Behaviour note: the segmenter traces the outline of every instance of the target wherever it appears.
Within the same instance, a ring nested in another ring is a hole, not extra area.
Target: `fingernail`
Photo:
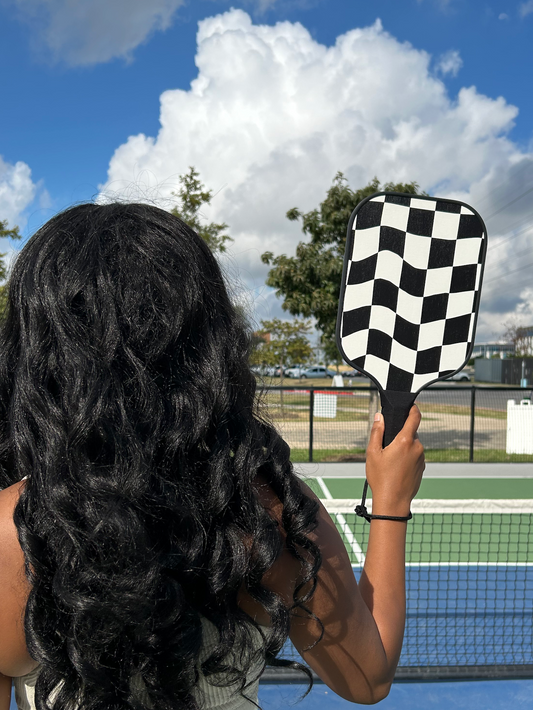
[[[374,421],[376,422],[380,422],[382,418],[382,417],[381,413],[377,412],[376,412],[374,417]]]

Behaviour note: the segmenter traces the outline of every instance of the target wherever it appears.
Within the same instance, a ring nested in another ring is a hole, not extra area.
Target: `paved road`
[[[420,392],[418,396],[418,401],[425,402],[471,407],[472,385],[465,383],[440,383]],[[495,409],[499,411],[506,411],[508,399],[513,399],[517,401],[531,396],[532,392],[531,388],[517,388],[509,390],[501,388],[495,388],[491,385],[476,384],[476,407]],[[356,392],[356,397],[362,403],[368,401],[369,389]],[[331,388],[330,384],[323,387]]]
[[[506,411],[507,407],[507,401],[511,399],[518,401],[530,395],[530,390],[518,389],[512,390],[494,389],[490,389],[480,386],[475,391],[476,407],[494,409],[500,411]],[[472,390],[470,385],[462,385],[457,383],[453,389],[446,390],[442,390],[430,387],[430,388],[421,392],[418,396],[418,401],[444,404],[450,404],[471,407]]]
[[[472,394],[472,385],[465,383],[440,383],[424,390],[418,395],[418,401],[470,407]],[[530,396],[533,391],[529,388],[525,389],[519,388],[508,390],[500,388],[494,388],[490,385],[478,384],[475,391],[476,407],[491,408],[500,411],[506,411],[508,399],[513,399],[517,401]],[[368,397],[368,390],[360,393],[360,397]]]
[[[423,418],[420,429],[420,438],[426,448],[437,449],[469,449],[470,441],[470,416],[429,413]],[[329,422],[315,421],[313,428],[313,449],[328,449],[343,448],[350,449],[366,447],[368,434],[367,421],[344,422],[334,421]],[[506,419],[497,419],[478,416],[475,421],[475,449],[505,449],[506,441]],[[308,422],[289,421],[276,421],[276,426],[291,447],[300,449],[309,447],[309,426]]]
[[[446,389],[429,388],[420,393],[418,400],[421,405],[445,405],[463,408],[461,413],[425,411],[420,430],[420,437],[427,449],[461,449],[468,450],[470,445],[470,409],[472,392],[470,384],[455,383]],[[476,409],[474,445],[476,449],[492,449],[505,450],[506,442],[506,420],[505,415],[508,399],[520,401],[527,392],[519,389],[512,390],[494,389],[479,387],[476,391]],[[366,446],[368,434],[368,423],[366,419],[355,422],[325,421],[315,421],[313,429],[315,449],[362,448]],[[291,447],[300,449],[309,447],[309,426],[307,422],[287,420],[276,424]],[[362,413],[367,412],[371,408],[369,400],[370,392],[367,390],[356,393],[356,409]],[[501,419],[483,415],[492,412],[502,415]],[[339,397],[338,409],[343,410],[343,397]],[[377,406],[376,399],[373,411]]]

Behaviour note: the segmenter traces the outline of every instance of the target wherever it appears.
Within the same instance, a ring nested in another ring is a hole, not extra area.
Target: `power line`
[[[513,294],[517,299],[521,298],[520,294],[524,289],[528,287],[528,282],[518,283],[518,284],[514,283],[512,287],[502,289],[498,287],[496,292],[492,293],[491,300],[495,297],[503,297],[509,294]]]
[[[525,170],[533,166],[533,161],[528,157],[523,166],[517,170],[516,174],[512,177],[517,178]],[[483,203],[488,200],[490,196],[499,191],[504,183],[499,183],[501,184],[491,190],[481,199],[479,204]]]
[[[522,271],[523,269],[533,267],[533,261],[527,264],[500,275],[489,279],[484,283],[490,283],[494,281],[500,280],[503,278],[519,271]]]
[[[497,210],[489,216],[486,220],[487,222],[492,218],[506,209],[513,204],[532,192],[533,192],[533,186],[523,193],[508,203]]]
[[[493,250],[508,242],[512,239],[519,236],[528,229],[533,227],[533,223],[528,222],[523,228],[518,231],[511,234],[506,238],[502,240],[493,246],[491,244],[492,250]],[[517,220],[514,224],[521,222],[521,220]],[[505,234],[509,234],[509,231],[503,235],[504,237]]]
[[[523,255],[531,255],[532,251],[532,247],[529,247],[524,250],[519,251],[514,253],[513,257],[517,258]],[[500,263],[502,261],[501,260],[487,264],[487,269],[491,268],[494,269],[496,265]]]
[[[512,280],[512,284],[508,283],[502,285],[500,293],[505,293],[508,291],[523,288],[528,286],[533,288],[533,282],[528,274],[521,274]],[[492,277],[483,283],[487,284],[494,284],[506,276],[504,274],[503,277]]]

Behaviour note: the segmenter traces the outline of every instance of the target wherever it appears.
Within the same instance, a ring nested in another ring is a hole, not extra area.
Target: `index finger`
[[[415,437],[421,421],[421,414],[418,407],[415,403],[411,408],[407,419],[402,430],[407,435],[414,439]]]

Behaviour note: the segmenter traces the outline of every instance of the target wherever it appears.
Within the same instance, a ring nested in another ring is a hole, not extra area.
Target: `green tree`
[[[252,332],[251,339],[251,343],[250,364],[255,365],[267,364],[262,362],[260,352],[261,349],[265,344],[267,342],[265,336],[262,331]]]
[[[505,331],[503,335],[504,342],[511,343],[514,347],[514,352],[512,356],[517,357],[522,357],[530,355],[531,341],[531,326],[525,326],[517,323],[516,319],[511,319],[503,324]]]
[[[263,262],[272,266],[265,283],[276,289],[276,295],[283,299],[282,308],[293,315],[314,318],[318,329],[321,333],[321,344],[329,361],[338,363],[339,359],[335,343],[335,330],[340,291],[347,227],[352,211],[361,200],[378,191],[394,191],[411,194],[420,194],[417,182],[380,185],[379,179],[375,178],[365,187],[358,190],[352,190],[343,174],[338,171],[324,201],[318,207],[304,214],[297,208],[290,209],[285,216],[292,221],[301,220],[303,233],[310,239],[297,245],[295,257],[284,255],[274,256],[273,252],[265,252],[261,258]]]
[[[312,348],[307,336],[312,329],[311,323],[306,320],[283,321],[277,318],[261,321],[261,328],[257,335],[263,339],[263,343],[252,352],[252,364],[256,364],[280,367],[280,385],[282,385],[284,368],[290,365],[304,363],[312,356]]]
[[[324,353],[325,363],[327,365],[333,364],[339,373],[339,366],[343,364],[343,360],[338,350],[335,337],[331,337],[321,334],[319,342]]]
[[[199,173],[191,166],[188,172],[178,178],[181,186],[178,192],[172,194],[179,199],[179,204],[171,210],[171,213],[183,220],[202,237],[214,253],[226,251],[226,243],[234,240],[225,232],[229,226],[224,223],[207,223],[201,219],[200,209],[204,205],[209,205],[213,196],[212,191],[207,189],[199,179]]]
[[[9,238],[15,240],[19,240],[21,237],[18,226],[16,226],[11,229],[8,228],[8,221],[0,221],[0,238]],[[3,318],[7,302],[7,284],[0,285],[0,318]],[[7,277],[7,266],[4,260],[5,260],[6,254],[1,252],[0,257],[0,282],[4,282]]]

